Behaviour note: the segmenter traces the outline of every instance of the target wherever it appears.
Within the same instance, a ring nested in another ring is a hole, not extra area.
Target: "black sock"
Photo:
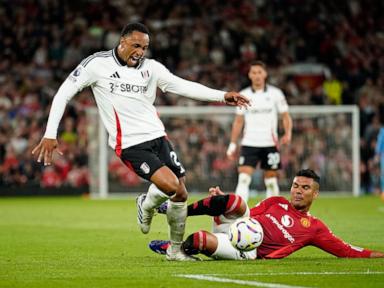
[[[206,244],[207,238],[206,231],[200,231],[192,234],[188,236],[184,242],[182,244],[181,249],[188,255],[195,255],[199,253],[201,253],[207,256],[211,256],[211,253],[206,250]]]
[[[194,247],[194,234],[191,234],[186,238],[182,244],[181,249],[188,255],[194,255],[199,253],[200,251]],[[197,231],[196,233],[198,233]]]
[[[201,215],[219,216],[219,215],[223,214],[226,210],[227,204],[229,199],[229,195],[219,195],[217,196],[213,196],[205,198],[199,201],[193,203],[188,206],[188,216]]]

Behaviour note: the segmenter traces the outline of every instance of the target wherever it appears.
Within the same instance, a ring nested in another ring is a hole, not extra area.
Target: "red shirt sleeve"
[[[315,246],[329,253],[338,257],[349,258],[369,258],[371,254],[371,250],[353,246],[343,241],[332,233],[326,225],[319,220],[317,220],[318,224],[318,228],[311,243],[311,245]]]
[[[255,206],[250,209],[250,217],[262,214],[271,206],[277,203],[285,204],[289,204],[288,200],[286,198],[278,196],[274,196],[276,197],[270,197],[260,202]]]
[[[284,258],[288,256],[294,252],[304,247],[305,246],[300,243],[296,243],[294,244],[285,246],[270,253],[263,258],[268,259],[277,259]]]

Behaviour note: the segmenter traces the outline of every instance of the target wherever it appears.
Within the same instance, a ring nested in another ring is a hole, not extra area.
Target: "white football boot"
[[[141,194],[136,198],[137,214],[137,222],[143,234],[147,234],[149,232],[152,219],[154,215],[154,209],[151,209],[150,211],[143,208],[143,203],[146,197],[146,194]]]

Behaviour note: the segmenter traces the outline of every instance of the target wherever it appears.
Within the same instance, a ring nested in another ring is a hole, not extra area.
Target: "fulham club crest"
[[[140,167],[140,168],[144,174],[148,174],[150,172],[150,168],[148,164],[145,162],[143,162]]]

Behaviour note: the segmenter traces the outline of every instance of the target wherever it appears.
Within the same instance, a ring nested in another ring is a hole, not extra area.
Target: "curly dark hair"
[[[144,24],[137,22],[133,23],[130,23],[128,24],[122,29],[121,34],[122,37],[130,35],[132,32],[136,31],[144,33],[149,35],[149,31],[147,27]]]
[[[302,169],[298,171],[295,176],[301,176],[313,179],[313,180],[319,184],[320,182],[320,176],[319,176],[311,169]]]

